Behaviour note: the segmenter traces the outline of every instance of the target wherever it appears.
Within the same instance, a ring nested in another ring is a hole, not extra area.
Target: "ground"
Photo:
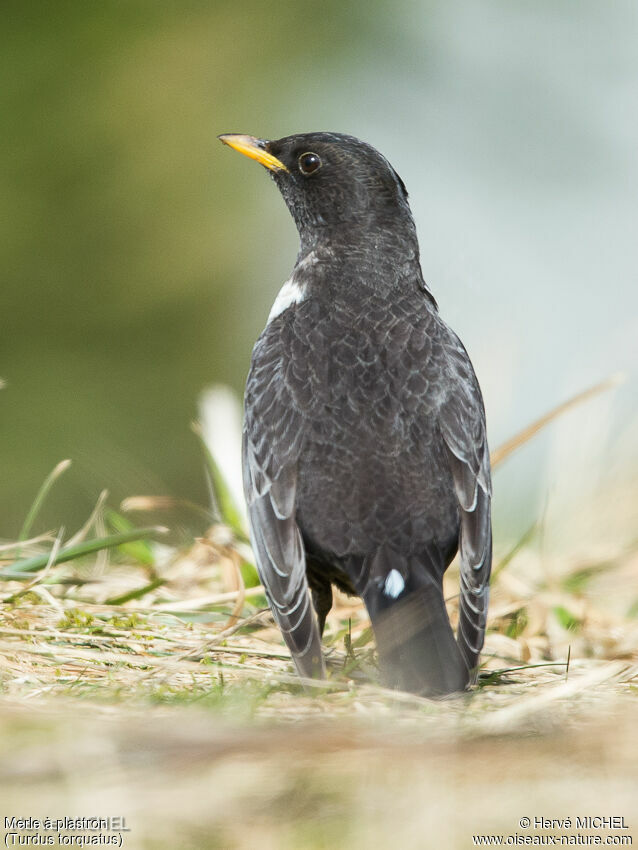
[[[349,847],[462,848],[477,846],[474,836],[501,835],[513,845],[564,835],[575,844],[577,835],[638,841],[638,736],[636,732],[638,624],[632,606],[638,575],[636,552],[621,552],[601,564],[550,561],[533,549],[533,532],[496,563],[484,667],[479,688],[462,698],[432,701],[383,689],[378,683],[373,637],[361,603],[340,596],[329,618],[324,641],[331,675],[328,682],[302,690],[259,587],[245,587],[253,581],[248,546],[219,524],[194,545],[118,547],[108,559],[104,552],[7,578],[17,560],[52,547],[48,539],[3,547],[0,573],[0,811],[5,835],[56,837],[56,830],[11,827],[11,818],[125,818],[126,833],[116,819],[94,831],[80,826],[66,835],[120,837],[125,848],[300,848]],[[625,818],[586,828],[576,817]],[[453,567],[446,588],[454,618],[456,577]]]

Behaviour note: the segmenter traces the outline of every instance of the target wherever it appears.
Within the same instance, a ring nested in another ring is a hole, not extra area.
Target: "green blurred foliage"
[[[448,321],[467,345],[484,392],[492,447],[573,394],[636,362],[636,143],[636,15],[633,3],[556,0],[473,3],[469,0],[359,0],[321,4],[146,0],[3,2],[0,12],[0,376],[7,384],[0,392],[0,537],[16,538],[38,488],[58,461],[72,457],[74,464],[43,508],[33,532],[82,522],[102,487],[111,490],[111,505],[132,494],[168,494],[206,505],[208,499],[200,450],[189,427],[200,391],[210,383],[225,382],[241,393],[252,347],[278,288],[290,271],[298,245],[293,223],[264,170],[220,145],[215,136],[226,131],[274,137],[316,129],[354,133],[380,147],[407,182],[420,240],[424,272]],[[638,385],[635,380],[544,433],[497,474],[493,517],[514,543],[550,503],[557,534],[567,534],[563,515],[581,517],[589,504],[588,533],[604,531],[613,541],[635,525],[623,493],[636,490]],[[581,541],[583,530],[574,526],[570,537]]]
[[[8,382],[0,397],[1,488],[0,536],[15,536],[40,482],[59,459],[72,456],[75,465],[53,505],[46,506],[44,517],[50,524],[80,520],[101,487],[108,486],[114,499],[136,492],[172,493],[206,501],[199,450],[188,426],[201,388],[212,381],[227,381],[240,392],[253,340],[264,318],[250,307],[258,297],[268,303],[273,293],[257,294],[260,283],[248,277],[246,258],[260,253],[264,269],[280,267],[276,252],[291,248],[284,269],[294,256],[294,231],[282,208],[278,240],[270,239],[272,223],[262,223],[264,177],[258,172],[243,180],[249,166],[216,143],[215,134],[231,130],[283,136],[286,131],[286,101],[299,82],[294,70],[346,51],[357,20],[337,2],[322,4],[322,14],[312,16],[312,37],[308,39],[308,9],[297,2],[126,2],[5,4],[1,31],[0,143],[1,293],[0,376]]]

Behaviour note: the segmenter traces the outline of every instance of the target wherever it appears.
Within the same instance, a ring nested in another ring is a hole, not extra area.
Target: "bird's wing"
[[[304,677],[321,677],[325,674],[317,622],[311,605],[306,574],[305,553],[300,531],[295,520],[295,501],[297,481],[297,460],[303,426],[291,400],[280,397],[285,391],[285,382],[275,380],[262,384],[253,369],[247,384],[246,420],[243,438],[243,459],[244,489],[247,503],[252,544],[259,573],[273,614],[288,646],[300,675]]]
[[[485,415],[479,387],[467,354],[457,337],[451,333],[451,344],[447,347],[448,361],[455,375],[455,391],[446,398],[440,410],[440,424],[460,510],[460,530],[459,545],[461,594],[457,640],[469,670],[475,673],[484,640],[487,615],[492,554],[490,461],[486,435]]]

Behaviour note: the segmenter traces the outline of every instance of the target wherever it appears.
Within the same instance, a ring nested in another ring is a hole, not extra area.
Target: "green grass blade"
[[[233,497],[213,456],[203,438],[200,423],[193,423],[192,428],[202,447],[215,499],[221,515],[222,522],[230,527],[240,539],[247,540],[247,535],[242,518]]]
[[[100,551],[145,538],[160,536],[165,533],[165,529],[157,526],[135,529],[128,532],[120,533],[84,542],[70,547],[62,548],[55,559],[56,564],[65,562]],[[32,573],[47,566],[51,553],[45,553],[40,555],[14,562],[6,572],[0,572],[0,579],[11,578],[11,573]]]
[[[38,582],[39,585],[63,585],[76,586],[88,584],[97,584],[100,580],[92,579],[85,579],[78,576],[66,577],[57,577],[54,573]],[[33,576],[29,573],[12,573],[11,570],[5,570],[0,575],[0,580],[4,581],[33,582]],[[8,597],[1,601],[5,603],[11,602],[25,591],[18,591],[14,596]]]
[[[141,598],[164,584],[166,580],[158,578],[141,587],[111,598],[107,599],[105,604],[109,605],[118,606],[122,605],[127,602],[132,600]]]
[[[552,609],[555,616],[562,628],[567,631],[578,631],[582,625],[582,621],[563,606],[558,605]]]
[[[241,561],[240,568],[242,579],[246,588],[250,588],[258,586],[260,583],[260,579],[255,566],[252,564],[245,561]]]
[[[135,561],[143,566],[154,567],[155,563],[155,557],[152,549],[147,540],[139,539],[127,543],[121,544],[122,550]],[[135,528],[130,521],[114,510],[108,510],[106,514],[106,520],[110,528],[117,533],[126,533],[131,531]]]
[[[54,484],[71,465],[71,460],[67,459],[57,464],[56,466],[47,477],[41,486],[24,521],[22,528],[18,537],[18,541],[21,542],[27,539],[37,516],[49,492]]]

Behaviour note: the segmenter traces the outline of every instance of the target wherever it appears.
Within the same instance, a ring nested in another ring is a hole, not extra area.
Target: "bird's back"
[[[296,447],[298,472],[295,518],[309,546],[334,558],[371,554],[384,545],[409,557],[435,541],[446,554],[446,566],[457,547],[459,518],[453,483],[439,427],[440,409],[450,395],[465,391],[462,383],[475,381],[469,360],[464,371],[450,354],[459,342],[439,317],[435,307],[416,284],[390,298],[363,286],[341,287],[338,293],[326,292],[303,299],[270,322],[255,347],[246,398],[246,422],[248,433],[268,431],[270,451],[282,456],[290,452],[288,423],[293,419],[301,437]]]

